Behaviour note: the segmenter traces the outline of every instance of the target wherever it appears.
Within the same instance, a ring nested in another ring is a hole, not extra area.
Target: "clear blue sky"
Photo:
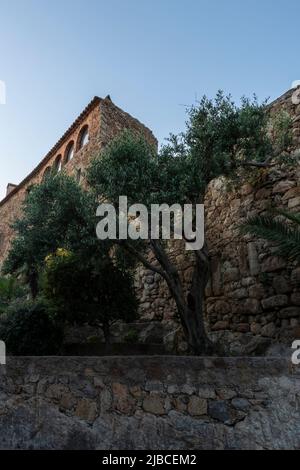
[[[33,168],[54,144],[94,95],[104,96],[110,94],[114,102],[152,128],[161,143],[170,132],[179,132],[185,127],[185,105],[191,104],[204,93],[212,97],[220,87],[237,99],[242,95],[251,95],[255,92],[262,99],[268,97],[275,98],[290,88],[292,81],[300,79],[299,57],[300,0],[78,0],[0,0],[0,80],[5,80],[7,87],[7,105],[0,105],[0,198],[4,195],[7,182],[18,183]]]

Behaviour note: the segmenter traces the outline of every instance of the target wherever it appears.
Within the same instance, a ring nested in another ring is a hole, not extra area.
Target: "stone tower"
[[[45,175],[53,168],[60,172],[63,168],[66,173],[75,177],[83,185],[85,181],[85,171],[93,157],[106,145],[124,129],[132,129],[143,133],[148,141],[157,146],[157,142],[151,131],[136,119],[116,106],[111,100],[109,96],[104,99],[95,96],[60,139],[41,161],[19,185],[8,184],[6,197],[0,203],[0,265],[7,255],[14,234],[11,225],[21,213],[24,199],[31,186],[40,183]]]

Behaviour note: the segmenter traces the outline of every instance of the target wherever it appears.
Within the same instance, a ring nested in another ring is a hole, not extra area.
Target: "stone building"
[[[249,338],[260,337],[272,340],[288,341],[300,336],[300,269],[296,264],[274,256],[273,249],[267,242],[248,236],[240,236],[237,226],[251,214],[260,214],[270,207],[287,208],[298,213],[300,209],[300,166],[280,165],[262,173],[258,172],[256,181],[241,181],[238,188],[229,191],[223,180],[212,181],[206,196],[206,235],[211,257],[211,278],[206,293],[206,313],[207,325],[213,336],[228,336],[231,343],[242,334]],[[109,97],[102,99],[95,97],[38,166],[17,186],[9,184],[6,197],[0,202],[0,264],[7,254],[13,234],[11,223],[20,215],[22,203],[31,186],[40,182],[45,174],[54,166],[59,172],[62,168],[84,184],[84,172],[94,155],[123,129],[128,128],[143,132],[149,141],[157,146],[157,141],[150,130],[113,104]],[[136,273],[136,289],[140,304],[140,321],[160,325],[160,334],[164,339],[166,345],[178,351],[184,351],[186,346],[183,340],[180,326],[177,319],[175,306],[164,280],[157,274],[148,271],[142,266],[138,266]],[[270,105],[272,113],[282,108],[292,116],[293,146],[290,151],[294,153],[300,150],[300,88],[286,93]],[[192,255],[188,256],[183,251],[181,242],[170,243],[170,252],[187,288],[191,280],[193,262]]]
[[[121,131],[126,127],[143,133],[150,142],[157,146],[157,142],[151,131],[137,120],[117,107],[111,100],[108,95],[104,100],[96,96],[88,105],[49,152],[25,179],[18,185],[8,184],[6,197],[0,203],[0,265],[7,255],[13,235],[11,225],[21,213],[23,201],[31,186],[40,183],[45,175],[53,168],[57,171],[63,170],[68,174],[73,176],[84,185],[85,179],[85,171],[93,157]]]

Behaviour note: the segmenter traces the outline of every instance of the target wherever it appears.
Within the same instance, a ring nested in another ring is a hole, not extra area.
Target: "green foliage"
[[[127,344],[134,344],[138,343],[139,337],[138,332],[136,330],[132,329],[130,330],[129,330],[124,339]]]
[[[275,243],[277,247],[277,252],[279,255],[287,257],[293,260],[295,259],[300,260],[300,214],[295,214],[282,210],[277,210],[265,215],[258,215],[249,218],[241,228],[241,232],[251,234]]]
[[[4,312],[12,301],[21,298],[25,296],[26,292],[25,288],[13,277],[0,277],[0,314]]]
[[[148,207],[152,204],[179,202],[186,199],[185,191],[187,182],[190,178],[190,174],[187,170],[187,161],[181,153],[180,158],[174,158],[165,152],[158,156],[154,147],[147,142],[143,136],[129,130],[125,130],[116,137],[101,153],[98,158],[94,159],[88,172],[88,179],[89,183],[99,197],[114,204],[117,209],[119,196],[127,195],[129,205],[138,202]]]
[[[72,179],[63,174],[51,175],[40,185],[32,188],[25,202],[23,216],[15,225],[16,236],[4,268],[5,273],[14,273],[21,269],[25,270],[33,295],[36,294],[37,276],[44,268],[44,260],[50,253],[56,253],[59,248],[70,252],[71,256],[60,256],[47,266],[45,277],[45,288],[47,295],[56,306],[62,318],[81,323],[85,322],[101,324],[106,330],[111,322],[121,317],[130,322],[135,309],[135,300],[132,294],[132,281],[124,268],[127,264],[121,256],[114,257],[123,268],[122,271],[109,261],[111,242],[100,243],[95,234],[97,201],[101,199],[113,203],[117,210],[119,196],[127,195],[129,204],[138,202],[148,206],[155,203],[180,204],[202,202],[208,184],[216,177],[225,176],[238,180],[244,172],[256,165],[264,167],[270,162],[281,161],[290,136],[286,131],[289,124],[288,116],[277,117],[270,125],[270,117],[265,103],[259,104],[255,97],[252,101],[244,98],[238,107],[230,98],[219,92],[213,101],[205,97],[188,111],[188,120],[185,133],[179,136],[172,136],[159,153],[141,135],[128,131],[122,133],[95,158],[88,172],[88,178],[92,191],[86,192]],[[192,330],[191,309],[180,292],[183,288],[177,272],[162,245],[152,243],[151,247],[161,275],[166,279],[177,305],[186,333]],[[141,255],[144,244],[132,242],[130,253]],[[290,252],[296,257],[296,252],[292,244],[297,233],[288,231]],[[193,350],[201,350],[193,333],[188,341],[193,342]],[[204,277],[198,294],[203,297],[205,282]],[[194,299],[194,305],[202,306],[203,298]],[[209,259],[203,251],[201,260],[204,264]],[[203,335],[204,328],[199,328],[198,333]]]
[[[72,178],[62,173],[48,176],[41,185],[34,186],[28,195],[24,204],[22,217],[14,225],[16,237],[4,266],[4,272],[13,273],[25,265],[32,266],[40,266],[47,255],[53,252],[59,247],[64,247],[68,249],[81,249],[91,243],[95,244],[95,202],[93,197],[82,189]]]
[[[22,217],[15,224],[16,236],[4,265],[4,272],[9,273],[24,272],[34,299],[40,290],[44,290],[46,295],[56,312],[56,321],[62,324],[67,321],[80,324],[87,323],[104,327],[106,334],[111,323],[117,319],[130,320],[135,318],[137,308],[132,286],[131,276],[125,271],[112,264],[110,253],[111,243],[101,243],[96,236],[96,213],[97,201],[92,193],[84,190],[71,178],[62,173],[49,175],[41,185],[33,187],[26,199]],[[125,257],[117,259],[118,266],[126,266]],[[41,330],[41,340],[45,338],[46,332]]]
[[[115,320],[132,321],[136,318],[137,310],[137,302],[134,294],[132,277],[128,272],[122,271],[108,259],[104,262],[84,259],[73,253],[66,256],[55,256],[49,261],[45,272],[44,289],[45,295],[53,305],[58,314],[59,318],[77,324],[82,324],[86,323],[103,328],[104,332]]]
[[[291,117],[288,112],[283,110],[278,112],[270,117],[269,124],[269,131],[273,141],[277,142],[278,148],[282,150],[286,150],[291,143],[292,139],[292,132]]]
[[[179,136],[171,135],[167,144],[161,150],[159,155],[155,155],[155,149],[148,144],[142,136],[127,130],[119,135],[115,140],[102,151],[98,158],[93,161],[88,173],[88,180],[98,195],[117,205],[119,195],[127,195],[130,203],[135,202],[143,203],[147,206],[154,203],[178,203],[199,202],[199,197],[204,194],[207,186],[212,179],[221,176],[240,176],[242,169],[251,164],[262,164],[270,157],[279,158],[289,142],[290,134],[285,131],[290,122],[286,116],[281,118],[273,117],[272,132],[270,132],[270,118],[265,103],[259,104],[256,98],[252,100],[243,98],[239,107],[234,104],[231,97],[219,92],[214,101],[204,97],[197,106],[190,107],[186,131]]]
[[[75,251],[83,252],[88,256],[105,256],[103,244],[98,241],[95,235],[96,215],[96,201],[92,194],[83,190],[72,178],[61,173],[56,175],[50,174],[41,185],[34,186],[28,195],[24,204],[22,217],[14,225],[16,235],[7,258],[4,263],[3,272],[11,274],[20,272],[24,272],[31,287],[33,296],[37,295],[38,285],[38,276],[43,266],[45,257],[60,247]],[[108,251],[109,245],[104,249]]]
[[[288,120],[278,120],[270,131],[270,115],[265,103],[259,104],[256,98],[250,100],[243,98],[239,106],[235,105],[231,98],[219,92],[214,100],[203,98],[197,105],[190,108],[185,132],[179,136],[171,135],[168,142],[157,155],[155,149],[148,144],[141,135],[128,131],[122,133],[95,158],[88,172],[88,180],[98,197],[114,205],[117,213],[119,196],[127,196],[129,204],[136,203],[144,204],[149,209],[151,204],[196,204],[203,203],[207,186],[214,178],[225,176],[237,182],[253,167],[263,168],[276,161],[281,161],[289,136],[284,136]],[[145,253],[143,245],[131,240],[118,242],[123,247],[141,261],[149,269],[160,274],[167,282],[191,350],[195,353],[210,353],[212,348],[205,331],[203,308],[205,289],[209,273],[209,258],[206,245],[200,253],[193,253],[196,260],[194,278],[198,278],[197,290],[194,282],[187,296],[183,295],[184,289],[177,268],[161,240],[148,240],[147,246],[152,252],[151,264],[143,255]]]
[[[131,131],[126,130],[113,140],[101,153],[101,158],[93,160],[88,175],[88,180],[90,184],[103,199],[110,201],[117,206],[119,195],[126,195],[130,203],[138,201],[147,205],[147,201],[153,201],[155,188],[154,189],[153,184],[157,176],[157,158],[154,147],[147,143],[142,136]]]
[[[7,350],[9,354],[18,355],[53,355],[59,353],[62,343],[63,335],[61,326],[54,321],[53,317],[53,313],[48,304],[44,300],[39,300],[35,302],[16,303],[7,310],[6,319],[1,319],[0,328],[0,337],[6,344]]]

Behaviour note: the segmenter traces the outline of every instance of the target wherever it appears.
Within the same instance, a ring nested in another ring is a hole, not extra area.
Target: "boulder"
[[[300,308],[298,307],[290,307],[283,309],[278,313],[278,317],[284,319],[288,318],[299,317],[300,315]]]
[[[196,396],[192,396],[189,401],[188,406],[188,413],[193,416],[197,416],[206,415],[207,413],[207,400]]]
[[[278,296],[273,296],[266,299],[263,299],[261,303],[264,310],[266,310],[283,307],[287,305],[288,305],[288,297],[285,295],[276,295]]]
[[[273,272],[279,270],[284,269],[286,265],[286,261],[282,258],[276,256],[272,256],[265,259],[262,264],[261,267],[262,272]]]
[[[275,336],[276,332],[276,327],[274,323],[272,322],[273,323],[268,323],[268,324],[262,327],[261,331],[261,335],[265,337],[271,338]]]

